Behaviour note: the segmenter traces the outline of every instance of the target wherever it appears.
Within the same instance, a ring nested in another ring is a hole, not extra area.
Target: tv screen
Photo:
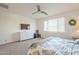
[[[26,30],[30,29],[30,24],[21,24],[21,30]]]

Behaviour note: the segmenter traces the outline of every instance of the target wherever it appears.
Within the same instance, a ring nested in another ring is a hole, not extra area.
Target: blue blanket
[[[39,45],[45,48],[50,48],[55,50],[57,54],[62,55],[68,55],[75,54],[79,54],[79,44],[76,43],[79,42],[79,39],[77,42],[73,40],[63,39],[65,38],[53,37],[49,37],[45,39],[45,41],[39,43]]]

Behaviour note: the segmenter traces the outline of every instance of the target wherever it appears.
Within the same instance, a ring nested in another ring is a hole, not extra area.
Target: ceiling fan
[[[39,12],[44,14],[47,15],[49,14],[47,13],[46,12],[41,10],[40,7],[40,5],[37,5],[37,11],[36,11],[33,13],[31,14],[35,14]]]

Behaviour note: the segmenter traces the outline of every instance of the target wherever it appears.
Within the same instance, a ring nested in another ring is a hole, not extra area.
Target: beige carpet
[[[0,54],[3,55],[26,55],[27,54],[27,50],[28,48],[32,43],[41,41],[41,39],[31,39],[29,40],[28,40],[20,42],[16,42],[3,45],[0,46]]]

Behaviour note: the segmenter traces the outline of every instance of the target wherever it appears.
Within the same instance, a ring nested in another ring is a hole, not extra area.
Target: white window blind
[[[49,20],[44,21],[44,31],[55,32],[65,32],[65,18],[63,17],[59,18],[57,18]]]

